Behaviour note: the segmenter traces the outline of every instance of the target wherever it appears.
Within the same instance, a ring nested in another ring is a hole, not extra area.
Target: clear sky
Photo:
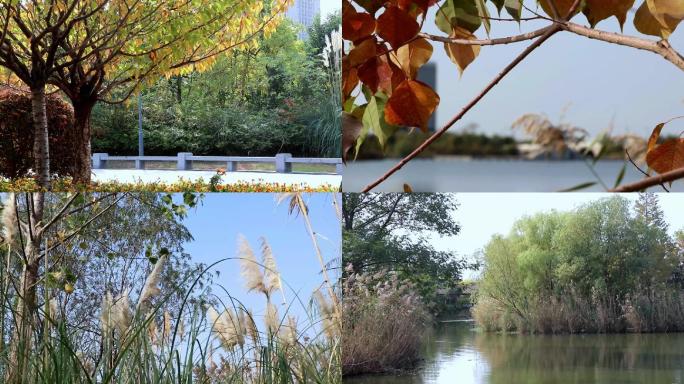
[[[437,249],[454,251],[462,256],[470,257],[479,250],[496,234],[508,234],[514,222],[523,216],[552,210],[567,211],[589,202],[605,197],[615,195],[605,193],[460,193],[455,196],[460,205],[453,215],[454,219],[461,225],[461,231],[457,236],[449,237],[433,237],[433,243]],[[671,232],[684,228],[684,217],[681,212],[684,207],[684,194],[678,193],[669,194],[665,193],[658,193],[659,200]],[[631,200],[636,200],[639,194],[621,194]],[[473,277],[474,273],[468,272],[465,277]]]
[[[615,133],[630,132],[647,135],[657,123],[684,114],[684,73],[656,54],[592,40],[567,33],[559,33],[534,52],[513,71],[456,125],[456,130],[470,123],[478,124],[481,132],[508,134],[512,121],[526,113],[543,113],[556,122],[565,114],[565,121],[597,133],[609,126],[613,120]],[[437,81],[441,102],[437,115],[437,126],[445,123],[471,99],[518,54],[530,43],[523,42],[514,44],[483,47],[479,57],[466,70],[460,79],[457,67],[447,58],[442,45],[435,45],[432,59],[437,65]],[[521,26],[514,22],[492,21],[491,37],[503,37],[534,30],[545,24],[541,22],[523,22]],[[671,45],[680,52],[684,52],[684,23],[670,38]],[[615,17],[598,23],[597,29],[619,32],[619,25]],[[434,17],[437,7],[432,7],[429,19],[425,23],[426,32],[445,35],[434,26]],[[625,25],[625,34],[647,37],[635,31],[632,23],[634,14],[632,9]],[[684,120],[672,123],[669,132],[676,134],[684,130]],[[585,16],[574,17],[573,22],[588,25]],[[483,27],[475,34],[481,38],[486,38]],[[502,17],[510,17],[503,11]]]
[[[325,19],[327,15],[334,13],[336,11],[341,10],[341,0],[321,0],[320,2],[320,6],[322,19]]]
[[[292,301],[297,293],[306,304],[314,291],[322,282],[321,269],[302,217],[289,216],[287,202],[276,205],[276,194],[258,193],[219,193],[221,194],[206,194],[201,206],[191,210],[184,223],[194,237],[194,241],[188,243],[184,246],[194,261],[210,264],[224,258],[236,257],[238,233],[246,236],[259,259],[259,237],[264,236],[272,248],[283,281],[291,286],[285,293],[287,300]],[[326,262],[340,257],[341,229],[332,201],[333,194],[318,193],[303,195],[310,209],[310,217]],[[214,281],[254,311],[256,316],[261,319],[265,307],[263,295],[246,292],[240,273],[239,260],[228,260],[219,265],[220,276]],[[304,311],[301,305],[295,305],[292,313],[303,317]],[[275,298],[277,303],[282,303],[282,296],[279,292]],[[227,297],[218,289],[212,290],[220,296]]]

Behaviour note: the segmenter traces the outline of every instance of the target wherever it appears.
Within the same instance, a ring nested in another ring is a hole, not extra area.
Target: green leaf
[[[478,15],[482,21],[484,25],[487,35],[489,35],[491,27],[489,16],[490,18],[490,15],[488,11],[485,1],[486,0],[476,0],[476,6],[478,11]]]
[[[503,8],[505,4],[505,0],[491,0],[492,2],[496,7],[499,14],[500,16],[501,11]]]
[[[523,4],[523,0],[505,0],[505,7],[509,15],[515,19],[515,20],[520,21],[520,20],[522,16]]]
[[[170,194],[165,194],[161,199],[165,204],[170,205],[172,204],[172,195]]]
[[[349,97],[344,103],[343,107],[343,111],[349,113],[351,113],[355,106],[354,103],[356,99],[356,97]]]
[[[184,202],[187,205],[192,208],[193,207],[195,207],[196,203],[196,197],[194,193],[190,192],[184,192],[183,196]]]
[[[596,185],[596,182],[585,182],[572,187],[567,189],[560,190],[557,192],[571,192],[588,188],[592,186]]]
[[[475,32],[479,28],[482,23],[475,0],[446,0],[438,10],[435,19],[435,23],[440,30],[449,35],[455,26],[463,28],[471,32]]]
[[[364,126],[368,128],[368,131],[374,134],[379,140],[381,147],[384,147],[387,137],[395,130],[392,126],[386,123],[384,116],[384,111],[387,98],[380,91],[378,94],[372,97],[366,107],[362,121]]]
[[[625,162],[622,167],[617,177],[613,188],[617,188],[621,183],[625,175],[626,170],[627,166],[627,163]]]

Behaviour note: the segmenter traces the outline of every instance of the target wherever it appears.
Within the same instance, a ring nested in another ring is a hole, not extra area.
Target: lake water
[[[374,376],[345,378],[343,383],[354,384],[562,384],[684,384],[684,333],[674,334],[562,335],[507,335],[477,332],[471,322],[440,323],[427,340],[425,348],[425,361],[422,367],[416,374],[408,376]]]
[[[398,192],[403,190],[403,184],[408,183],[415,192],[551,192],[569,188],[582,183],[596,180],[587,166],[583,161],[537,161],[515,160],[494,160],[447,158],[417,159],[410,162],[373,191],[380,192]],[[343,191],[348,192],[358,192],[393,166],[398,160],[384,160],[360,161],[347,163],[343,179]],[[596,170],[599,175],[609,187],[613,186],[623,165],[623,161],[602,160],[597,163]],[[629,163],[622,183],[637,181],[644,176]],[[675,182],[673,190],[684,191],[684,181]],[[599,191],[604,190],[599,184],[583,191]],[[658,186],[654,191],[663,190]]]

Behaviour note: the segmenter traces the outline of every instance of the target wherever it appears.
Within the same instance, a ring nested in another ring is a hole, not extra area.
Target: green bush
[[[486,330],[514,331],[540,333],[618,332],[658,332],[684,330],[684,291],[674,279],[677,275],[681,251],[669,233],[656,199],[651,195],[642,195],[633,208],[626,199],[618,197],[603,199],[566,213],[551,212],[523,218],[516,223],[508,236],[495,236],[484,249],[484,272],[478,286],[476,304],[472,312],[477,323]]]

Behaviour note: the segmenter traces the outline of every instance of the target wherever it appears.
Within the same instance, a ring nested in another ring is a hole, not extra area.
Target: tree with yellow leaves
[[[45,187],[49,185],[50,172],[45,109],[45,94],[47,87],[54,87],[62,91],[71,101],[74,107],[75,123],[78,138],[74,144],[77,155],[77,181],[83,183],[90,182],[90,116],[97,101],[121,102],[145,85],[155,81],[160,77],[206,70],[214,63],[218,56],[232,49],[239,49],[257,44],[256,36],[272,34],[292,0],[239,0],[235,1],[179,0],[132,1],[116,0],[98,0],[86,2],[78,0],[33,0],[27,1],[1,0],[3,11],[0,15],[0,64],[23,82],[32,92],[35,137],[34,154],[39,182]],[[116,89],[123,90],[121,100],[111,100],[107,97]]]

